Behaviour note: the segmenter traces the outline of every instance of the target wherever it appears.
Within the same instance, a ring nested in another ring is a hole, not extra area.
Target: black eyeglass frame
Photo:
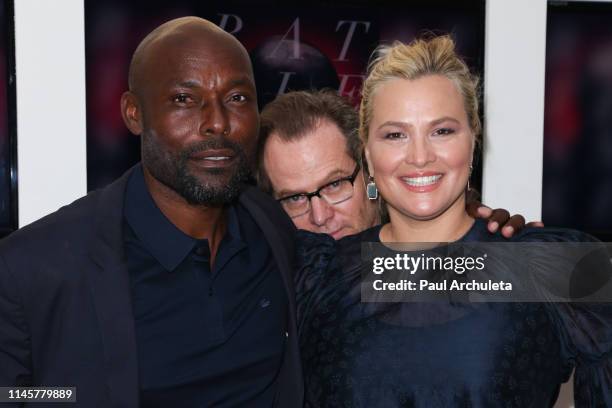
[[[309,204],[313,196],[314,197],[318,197],[325,200],[325,198],[320,195],[321,191],[335,183],[346,181],[350,182],[352,187],[354,188],[354,183],[360,170],[361,170],[359,163],[357,163],[355,169],[351,175],[334,180],[320,187],[316,190],[312,192],[306,193],[302,193],[294,194],[277,199],[278,202],[282,204],[282,201],[295,197],[307,197]],[[352,197],[352,195],[344,200],[334,203],[329,203],[335,205],[347,200]]]

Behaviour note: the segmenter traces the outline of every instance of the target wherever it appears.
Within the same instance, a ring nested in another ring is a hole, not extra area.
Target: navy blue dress
[[[575,367],[575,398],[577,407],[612,407],[612,307],[608,304],[485,303],[440,303],[436,304],[402,303],[361,303],[360,251],[362,242],[379,242],[379,226],[336,242],[324,236],[300,231],[299,258],[302,264],[297,277],[298,324],[306,390],[305,407],[550,407],[556,401],[561,383],[566,382]],[[524,230],[512,240],[516,242],[537,241],[589,241],[594,238],[576,231],[547,228]],[[488,234],[485,222],[477,221],[462,241],[469,242],[487,242],[503,240],[500,236]]]

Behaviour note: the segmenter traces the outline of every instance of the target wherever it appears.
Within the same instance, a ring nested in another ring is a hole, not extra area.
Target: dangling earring
[[[467,183],[467,191],[469,192],[471,189],[470,184],[470,180],[473,169],[473,167],[471,163],[469,166],[469,173]]]
[[[376,200],[378,197],[378,191],[376,185],[372,176],[369,176],[368,182],[366,188],[367,196],[369,200]]]

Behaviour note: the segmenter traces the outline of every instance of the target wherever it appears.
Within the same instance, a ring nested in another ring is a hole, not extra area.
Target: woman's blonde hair
[[[368,66],[368,74],[362,86],[362,96],[360,108],[360,136],[365,144],[368,139],[368,133],[371,120],[373,97],[377,87],[386,81],[394,79],[403,79],[414,80],[427,75],[441,75],[452,81],[462,95],[469,124],[475,138],[475,142],[479,144],[481,129],[481,124],[479,116],[479,80],[478,76],[471,74],[467,64],[455,53],[455,44],[451,36],[445,35],[426,39],[416,39],[407,45],[397,41],[390,45],[384,45],[377,48]]]

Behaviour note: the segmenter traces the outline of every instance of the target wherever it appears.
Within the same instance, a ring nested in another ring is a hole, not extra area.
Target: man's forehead
[[[231,35],[219,29],[214,29],[196,22],[176,27],[163,31],[143,42],[141,49],[137,50],[138,57],[134,67],[134,81],[137,81],[139,77],[152,75],[156,78],[149,78],[148,81],[155,81],[164,77],[182,77],[183,71],[190,70],[197,68],[203,72],[215,73],[221,75],[226,79],[230,77],[249,77],[253,82],[253,75],[248,54],[242,45]]]
[[[266,145],[265,160],[266,169],[272,182],[274,191],[280,195],[303,192],[313,190],[335,179],[350,175],[354,169],[355,161],[348,153],[346,139],[341,135],[337,137],[323,137],[320,133],[315,132],[303,136],[296,140],[286,141],[273,133]]]
[[[173,87],[177,86],[189,88],[202,87],[215,87],[222,84],[228,87],[236,87],[243,86],[255,88],[255,83],[249,62],[237,56],[233,58],[215,57],[220,54],[203,52],[195,47],[180,50],[176,49],[159,57],[145,66],[141,72],[149,83],[156,83],[164,87]]]
[[[247,53],[237,41],[233,41],[225,37],[213,38],[201,35],[190,36],[180,33],[174,33],[174,34],[160,38],[151,44],[149,52],[151,58],[172,59],[186,63],[211,62],[228,65],[239,64],[247,69],[250,65],[250,60]]]
[[[306,131],[299,135],[293,138],[287,138],[277,131],[271,133],[265,148],[267,153],[269,152],[277,158],[288,155],[293,156],[299,161],[306,162],[315,167],[338,161],[353,160],[349,154],[347,140],[340,132],[336,125],[325,124]]]
[[[170,84],[177,84],[182,86],[191,87],[205,85],[200,81],[211,81],[217,84],[222,82],[231,87],[248,86],[254,87],[255,83],[250,65],[240,60],[234,62],[229,59],[214,59],[191,54],[187,54],[182,58],[168,59],[166,67],[160,71],[165,72],[165,80]]]

